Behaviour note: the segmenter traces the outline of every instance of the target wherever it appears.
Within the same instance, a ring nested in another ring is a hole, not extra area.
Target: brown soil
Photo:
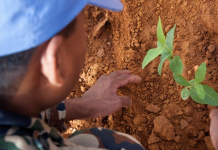
[[[209,112],[206,105],[197,104],[190,98],[184,102],[181,98],[180,94],[182,87],[176,84],[169,69],[167,61],[163,67],[162,76],[158,76],[157,69],[160,59],[159,57],[152,62],[143,70],[141,68],[142,61],[148,50],[152,48],[156,47],[156,32],[158,17],[161,17],[165,33],[177,23],[174,44],[174,54],[181,56],[184,66],[184,71],[183,75],[188,79],[194,78],[195,68],[203,62],[207,63],[207,75],[204,83],[212,87],[218,92],[217,75],[218,50],[214,49],[218,44],[218,2],[215,0],[122,0],[125,7],[124,11],[120,13],[115,13],[90,6],[85,9],[86,23],[85,27],[87,32],[88,40],[88,51],[86,60],[77,87],[68,98],[80,97],[89,87],[93,85],[102,74],[107,74],[113,71],[124,69],[128,69],[144,78],[140,84],[131,84],[119,89],[118,94],[123,95],[128,95],[133,101],[132,106],[123,109],[107,117],[83,121],[72,121],[68,123],[69,129],[64,134],[66,137],[74,131],[92,127],[101,126],[120,131],[133,135],[140,140],[143,145],[146,149],[157,150],[193,150],[204,150],[208,149],[207,145],[212,145],[208,139],[209,133]]]

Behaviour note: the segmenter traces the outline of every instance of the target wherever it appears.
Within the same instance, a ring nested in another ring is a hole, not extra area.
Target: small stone
[[[211,44],[206,48],[212,53],[216,50],[216,46],[212,44]]]
[[[188,75],[191,75],[193,73],[190,71],[188,71]]]
[[[106,72],[108,72],[108,67],[105,67],[103,70]]]
[[[213,145],[211,140],[210,136],[206,136],[205,138],[204,136],[204,140],[208,149],[209,150],[216,150]]]
[[[174,140],[175,142],[179,143],[181,137],[179,136],[181,135],[179,135],[175,137]]]
[[[80,87],[80,88],[83,93],[86,91],[85,87],[83,86]]]
[[[105,54],[104,49],[102,48],[100,48],[97,53],[97,56],[100,58],[104,56]]]
[[[159,106],[151,104],[149,104],[146,108],[147,111],[151,112],[156,113],[160,112],[161,108]]]
[[[159,116],[155,118],[154,121],[154,127],[153,129],[156,134],[164,140],[173,140],[175,136],[174,126],[172,124],[165,116]]]
[[[197,71],[199,66],[197,64],[194,68],[195,72]]]
[[[202,139],[206,136],[205,135],[204,131],[200,131],[197,138],[199,140],[204,140]]]
[[[152,144],[158,142],[159,142],[160,138],[158,137],[157,136],[155,133],[153,133],[149,136],[148,140],[148,144]]]
[[[109,121],[113,121],[113,116],[111,115],[109,115],[108,119]]]
[[[173,78],[170,82],[171,86],[172,85],[174,84],[174,80]]]
[[[168,33],[172,27],[173,26],[169,25],[165,28],[165,32],[167,32]]]
[[[183,129],[187,127],[189,125],[187,121],[183,119],[180,120],[181,129]]]

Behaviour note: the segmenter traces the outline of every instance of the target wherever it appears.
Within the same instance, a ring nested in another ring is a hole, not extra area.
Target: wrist
[[[81,120],[92,118],[92,105],[90,103],[91,100],[87,98],[79,97],[81,98],[77,98],[66,100],[65,101],[66,113],[66,117],[65,121],[74,120],[76,119]]]

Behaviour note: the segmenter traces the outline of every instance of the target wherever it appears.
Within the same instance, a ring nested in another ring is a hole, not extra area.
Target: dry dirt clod
[[[215,45],[211,44],[206,48],[212,53],[215,51],[216,47]]]
[[[157,136],[155,133],[153,133],[149,136],[148,143],[148,144],[152,144],[158,142],[159,142],[160,138],[158,137]]]
[[[204,139],[205,142],[208,149],[209,150],[216,150],[213,145],[211,140],[210,136],[206,136]]]
[[[149,104],[146,108],[147,111],[151,112],[156,113],[160,112],[161,108],[158,106],[153,104]]]
[[[157,25],[153,25],[155,26],[152,26],[151,34],[154,35],[156,35],[157,31]]]
[[[92,34],[94,38],[99,38],[103,31],[103,28],[105,24],[108,20],[108,14],[104,15],[106,16],[105,19],[96,25],[93,30],[93,34]]]
[[[104,49],[102,48],[100,48],[97,53],[97,56],[100,58],[104,56],[105,54]]]
[[[139,115],[138,116],[134,118],[133,123],[136,125],[142,124],[141,123],[146,121],[147,120],[143,117]]]
[[[200,131],[197,138],[199,140],[204,140],[202,139],[206,136],[205,135],[204,131]]]
[[[154,121],[154,127],[153,129],[155,133],[164,140],[173,140],[175,137],[174,127],[170,121],[164,116],[159,116],[155,118]]]
[[[181,137],[179,136],[181,135],[179,135],[175,137],[174,140],[175,142],[179,143]]]
[[[189,141],[189,145],[193,147],[198,143],[194,140],[192,139],[191,139]]]
[[[187,121],[183,119],[180,120],[181,129],[183,129],[187,127],[189,125]]]
[[[170,114],[175,116],[180,115],[184,114],[183,113],[181,109],[178,105],[174,104],[167,104],[169,105],[165,104],[163,107],[164,113],[166,114]]]

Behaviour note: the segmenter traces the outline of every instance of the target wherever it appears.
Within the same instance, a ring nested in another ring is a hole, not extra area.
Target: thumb
[[[127,96],[120,96],[119,99],[120,97],[122,107],[127,107],[131,105],[132,104],[132,100]]]

